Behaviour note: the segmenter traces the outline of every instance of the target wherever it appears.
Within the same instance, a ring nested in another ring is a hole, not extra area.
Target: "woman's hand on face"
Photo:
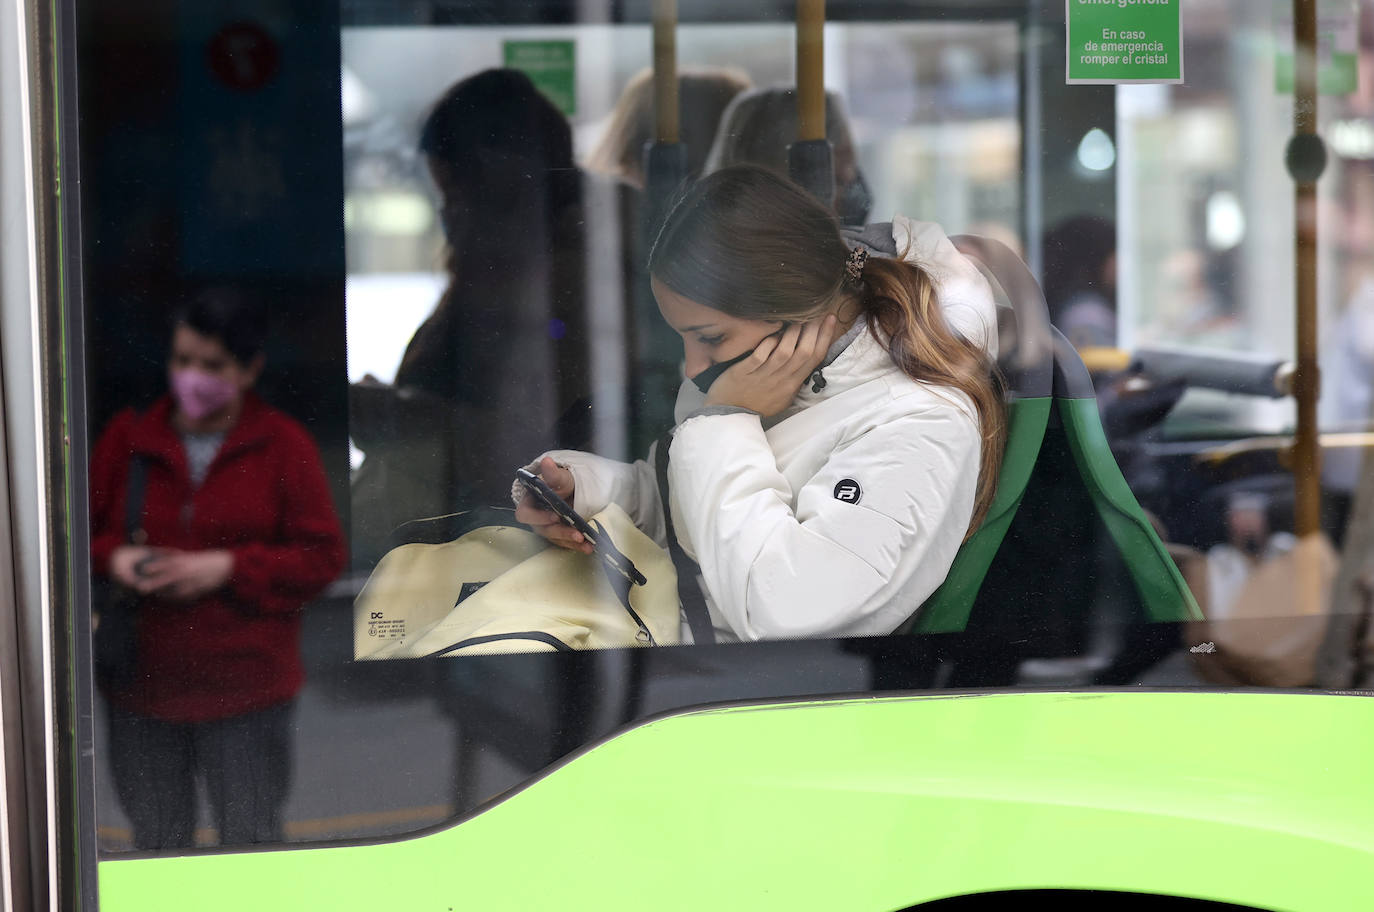
[[[837,319],[833,314],[804,324],[792,324],[780,334],[767,337],[756,347],[752,355],[724,372],[711,386],[706,398],[706,406],[730,406],[746,408],[766,417],[780,413],[791,404],[803,382],[819,367],[835,338]]]
[[[528,490],[516,508],[515,515],[517,521],[530,526],[532,530],[554,544],[567,549],[589,554],[594,553],[594,547],[576,530],[564,523],[556,513],[544,507]],[[549,487],[565,501],[571,504],[575,493],[575,482],[571,471],[556,464],[552,458],[544,457],[539,463],[538,474]]]

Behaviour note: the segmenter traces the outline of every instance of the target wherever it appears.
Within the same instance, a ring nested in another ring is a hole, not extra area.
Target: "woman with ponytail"
[[[584,516],[615,502],[662,545],[673,537],[697,564],[710,622],[706,637],[724,641],[889,634],[941,584],[961,543],[978,527],[992,500],[1005,437],[1002,396],[996,374],[996,310],[988,284],[936,226],[900,218],[847,241],[833,214],[798,187],[764,169],[734,166],[699,181],[671,211],[650,256],[651,282],[662,316],[684,339],[686,376],[677,404],[678,426],[658,447],[668,446],[668,514],[661,499],[651,459],[629,465],[570,450],[548,453],[532,466]],[[579,534],[525,497],[516,514],[555,544],[590,552]]]

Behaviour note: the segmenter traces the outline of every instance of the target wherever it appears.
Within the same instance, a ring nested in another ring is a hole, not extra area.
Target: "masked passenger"
[[[995,306],[986,282],[936,226],[898,218],[887,231],[870,230],[850,248],[833,213],[790,182],[760,167],[727,168],[702,180],[674,207],[650,256],[650,272],[661,315],[683,338],[687,381],[679,396],[667,470],[671,514],[666,519],[651,460],[629,465],[574,451],[555,451],[536,461],[540,475],[586,517],[615,502],[650,536],[665,544],[669,518],[682,548],[697,563],[715,640],[886,634],[907,618],[942,582],[960,545],[989,508],[1004,442],[1003,408],[995,373]],[[580,535],[525,498],[516,516],[562,547],[591,552]]]
[[[132,636],[122,644],[107,637],[117,618],[107,610],[97,633],[98,678],[109,705],[109,738],[114,784],[140,850],[192,846],[198,779],[203,779],[221,844],[281,841],[281,812],[289,789],[291,710],[304,676],[300,652],[301,608],[339,574],[346,556],[342,533],[316,446],[305,429],[252,392],[263,367],[264,320],[260,310],[231,290],[213,289],[196,297],[175,323],[168,367],[170,392],[140,414],[129,408],[115,417],[94,448],[91,475],[93,568],[131,595],[122,602]]]

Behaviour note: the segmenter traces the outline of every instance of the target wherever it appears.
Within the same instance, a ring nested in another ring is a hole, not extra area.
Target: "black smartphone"
[[[534,497],[548,509],[558,515],[563,522],[580,532],[592,545],[597,545],[598,532],[564,500],[548,486],[542,478],[524,468],[516,469],[516,477]]]
[[[603,541],[598,530],[580,515],[539,476],[523,468],[516,469],[517,480],[539,501],[548,509],[558,515],[561,521],[579,531],[609,565],[623,575],[634,585],[645,585],[648,581],[629,558],[619,552],[609,540]]]

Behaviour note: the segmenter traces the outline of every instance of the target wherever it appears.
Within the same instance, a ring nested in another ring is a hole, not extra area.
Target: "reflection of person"
[[[650,257],[650,273],[662,316],[683,338],[688,374],[695,377],[751,351],[700,393],[691,381],[683,384],[668,465],[672,520],[683,549],[698,561],[715,635],[726,640],[889,633],[940,584],[961,542],[988,508],[1003,443],[1003,418],[989,355],[995,351],[995,308],[988,285],[935,226],[898,219],[888,238],[904,258],[852,254],[833,215],[795,185],[762,168],[738,166],[704,178],[674,208]],[[586,516],[616,502],[655,540],[666,542],[666,519],[649,463],[627,465],[583,453],[557,450],[538,461],[540,474]],[[581,537],[526,497],[516,515],[556,544],[587,552]]]
[[[439,303],[410,341],[396,375],[396,386],[420,389],[460,407],[463,457],[457,493],[446,496],[432,485],[430,508],[437,512],[460,504],[503,497],[511,459],[553,439],[558,418],[586,391],[587,377],[582,308],[583,268],[581,177],[573,162],[571,130],[564,116],[517,70],[488,70],[454,84],[438,101],[421,130],[420,148],[443,199],[440,216],[448,245],[446,267],[451,280]]]
[[[1178,248],[1164,258],[1159,269],[1161,291],[1154,318],[1149,324],[1139,327],[1137,335],[1144,344],[1186,344],[1191,346],[1233,349],[1241,347],[1245,340],[1244,325],[1209,280],[1209,256],[1202,251],[1188,248]]]
[[[759,165],[785,176],[789,173],[788,146],[796,140],[799,127],[796,90],[788,86],[747,91],[736,97],[724,114],[706,165],[706,173],[739,164]],[[873,201],[858,165],[857,154],[842,101],[835,92],[826,92],[826,135],[832,144],[835,179],[834,210],[844,225],[862,225],[866,220]]]
[[[1366,431],[1374,420],[1374,274],[1365,275],[1351,294],[1345,309],[1336,319],[1328,335],[1328,344],[1323,352],[1326,360],[1321,403],[1324,422],[1327,428],[1345,431]],[[1358,485],[1364,448],[1360,447],[1332,448],[1324,453],[1323,478],[1325,484],[1347,500],[1353,497]]]
[[[1374,421],[1374,229],[1369,214],[1374,207],[1374,167],[1347,167],[1345,191],[1337,204],[1326,209],[1334,223],[1327,233],[1336,249],[1344,307],[1333,317],[1322,347],[1322,384],[1320,405],[1323,430],[1366,432]],[[1335,494],[1342,527],[1357,490],[1366,446],[1331,447],[1324,450],[1322,472],[1324,485]]]
[[[141,850],[192,845],[197,775],[203,777],[222,843],[278,842],[288,783],[291,706],[304,677],[299,653],[300,609],[342,569],[344,541],[317,449],[302,426],[258,398],[251,390],[263,367],[264,326],[257,309],[229,290],[215,288],[196,297],[175,323],[169,366],[170,392],[141,414],[128,409],[114,418],[95,446],[92,465],[92,558],[95,571],[138,593],[135,660],[130,681],[104,685],[110,706],[110,749],[115,784]],[[125,501],[132,459],[145,466],[141,544],[124,542]]]

